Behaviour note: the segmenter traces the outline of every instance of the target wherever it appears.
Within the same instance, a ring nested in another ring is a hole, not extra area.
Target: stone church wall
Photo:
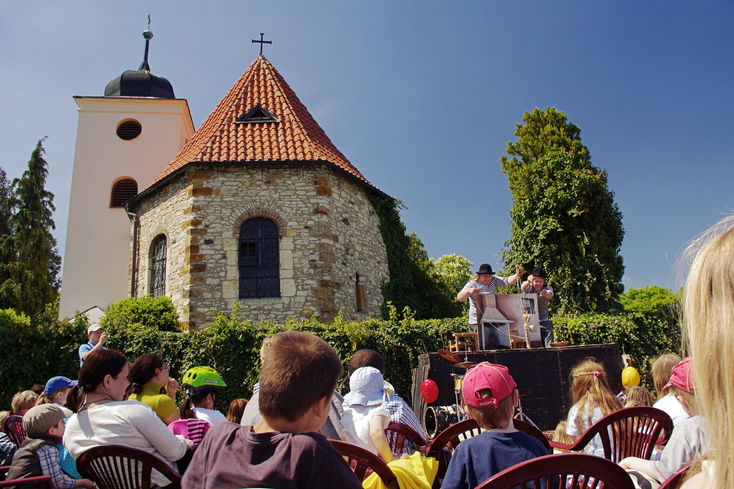
[[[308,167],[213,167],[192,169],[167,186],[165,191],[140,205],[141,224],[140,247],[145,250],[161,229],[170,234],[167,277],[167,294],[174,300],[181,319],[190,327],[202,327],[219,312],[229,312],[238,300],[241,318],[282,323],[286,320],[315,317],[328,323],[340,310],[347,320],[359,320],[380,315],[382,301],[381,286],[388,278],[386,250],[379,230],[378,219],[362,187],[323,165]],[[239,299],[238,239],[241,224],[250,217],[267,217],[278,225],[280,237],[279,249],[281,298]],[[147,263],[141,263],[138,284],[138,293],[146,291],[143,278],[149,274]]]

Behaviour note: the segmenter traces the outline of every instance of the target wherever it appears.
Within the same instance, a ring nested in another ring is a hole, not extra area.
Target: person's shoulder
[[[514,438],[519,445],[529,450],[538,455],[544,455],[548,454],[546,447],[539,440],[528,434],[524,432],[518,431],[514,433]]]

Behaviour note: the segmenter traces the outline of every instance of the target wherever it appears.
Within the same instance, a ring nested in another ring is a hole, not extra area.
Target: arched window
[[[161,234],[152,241],[150,251],[150,279],[149,294],[154,297],[165,296],[166,268],[167,242],[165,235]]]
[[[280,297],[279,264],[279,236],[277,224],[270,219],[258,217],[246,220],[240,227],[239,246],[239,298]]]
[[[136,181],[132,179],[126,178],[118,181],[114,184],[111,192],[110,203],[110,207],[123,207],[128,200],[137,195],[138,189]]]

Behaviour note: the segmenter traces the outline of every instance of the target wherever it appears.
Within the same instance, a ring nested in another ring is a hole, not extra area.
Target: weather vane
[[[263,44],[272,44],[272,40],[267,41],[263,40],[264,38],[264,33],[260,33],[260,40],[252,39],[252,43],[259,43],[260,45],[260,56],[264,55],[263,54]]]

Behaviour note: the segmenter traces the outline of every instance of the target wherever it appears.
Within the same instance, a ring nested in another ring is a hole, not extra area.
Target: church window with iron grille
[[[149,292],[151,296],[156,297],[165,295],[166,279],[166,267],[167,241],[165,235],[161,234],[156,237],[151,244],[150,255],[150,288]]]
[[[280,297],[279,262],[279,236],[277,224],[273,220],[259,217],[246,220],[240,227],[238,260],[239,272],[239,298]]]

